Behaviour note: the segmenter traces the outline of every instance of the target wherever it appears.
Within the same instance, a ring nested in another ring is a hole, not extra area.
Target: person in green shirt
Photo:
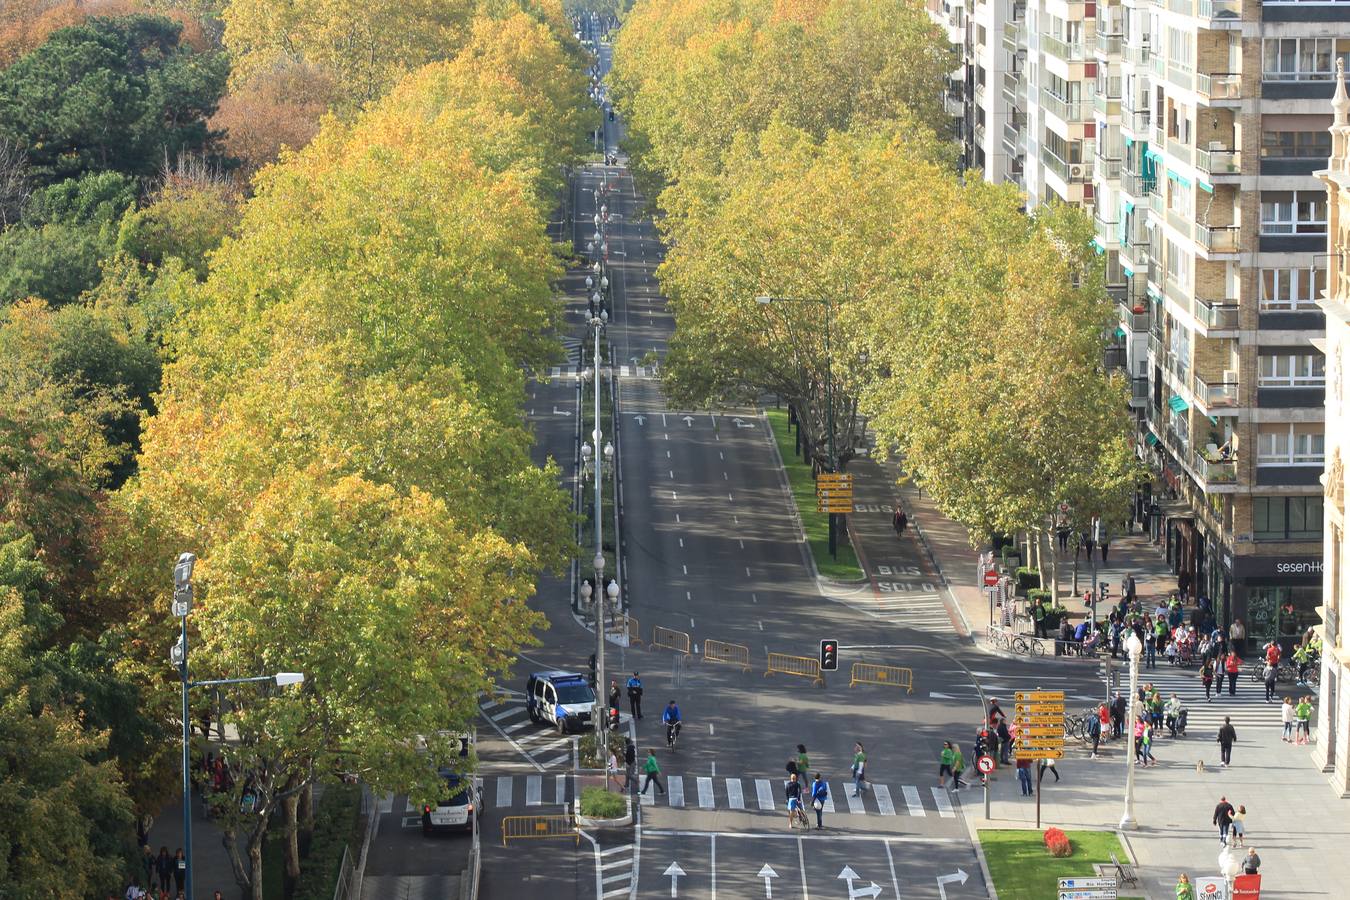
[[[655,749],[649,749],[649,754],[644,764],[644,770],[646,775],[641,792],[644,796],[648,786],[655,782],[657,789],[663,796],[666,792],[660,780],[660,767],[655,755]]]
[[[861,742],[855,742],[854,754],[852,766],[852,771],[855,788],[853,796],[857,797],[867,789],[865,778],[866,755]]]
[[[956,752],[950,741],[945,741],[940,756],[939,787],[945,787],[945,779],[947,775],[954,775],[953,765],[956,758]]]
[[[1295,708],[1296,728],[1296,744],[1310,743],[1310,717],[1312,709],[1310,697],[1304,696]]]
[[[797,744],[797,770],[800,778],[805,779],[809,776],[809,772],[810,766],[808,754],[804,744]]]
[[[953,758],[952,767],[952,771],[954,783],[954,790],[959,791],[960,787],[967,786],[961,779],[961,774],[964,769],[964,759],[958,745],[952,743]]]
[[[1181,873],[1178,880],[1175,891],[1176,900],[1195,900],[1194,886],[1191,883],[1186,873]]]

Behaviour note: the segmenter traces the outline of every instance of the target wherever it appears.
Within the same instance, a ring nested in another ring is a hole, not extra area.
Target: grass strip
[[[1090,877],[1096,875],[1093,863],[1109,864],[1112,852],[1119,860],[1126,861],[1128,856],[1117,835],[1108,831],[1065,831],[1073,849],[1072,856],[1057,859],[1046,850],[1042,831],[981,829],[977,832],[999,900],[1043,900],[1057,896],[1058,879],[1062,877]],[[1129,900],[1123,894],[1118,900]]]
[[[815,482],[809,465],[802,462],[795,451],[795,440],[789,429],[786,409],[768,409],[766,413],[785,468],[793,497],[796,503],[809,546],[819,572],[822,576],[839,580],[859,580],[864,577],[848,537],[840,534],[837,544],[837,559],[830,556],[828,534],[828,515],[817,511]]]

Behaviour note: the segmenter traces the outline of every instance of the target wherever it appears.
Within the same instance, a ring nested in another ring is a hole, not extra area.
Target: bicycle
[[[1039,657],[1044,656],[1046,651],[1044,645],[1040,639],[1034,637],[1029,639],[1020,635],[1011,638],[1010,642],[1010,646],[1013,651],[1017,653],[1035,657]]]
[[[808,830],[810,829],[810,823],[803,804],[799,798],[794,801],[789,799],[789,825],[791,830],[798,827]]]
[[[667,740],[668,750],[674,750],[677,744],[679,732],[681,728],[682,722],[678,721],[667,723],[666,727],[667,735]]]

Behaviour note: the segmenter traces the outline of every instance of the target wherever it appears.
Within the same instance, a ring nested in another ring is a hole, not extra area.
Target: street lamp
[[[825,307],[825,328],[826,382],[825,387],[827,411],[828,451],[828,465],[831,472],[838,472],[838,457],[836,453],[831,344],[832,320],[832,302],[826,298],[781,297],[758,294],[755,298],[755,303],[766,306],[773,303],[792,302],[819,303]],[[828,516],[829,550],[833,558],[837,554],[837,542],[836,514],[831,512]]]
[[[273,681],[278,687],[300,684],[305,680],[304,674],[295,672],[279,672],[272,675],[208,680],[194,682],[189,679],[189,664],[187,626],[187,618],[192,609],[193,590],[192,579],[196,558],[191,552],[182,552],[174,565],[174,591],[171,609],[173,615],[179,618],[181,628],[179,640],[170,648],[170,661],[179,670],[181,686],[182,743],[182,770],[185,896],[189,898],[193,897],[191,806],[191,768],[190,757],[191,725],[189,703],[189,690],[195,687],[215,687],[227,685]]]
[[[1130,664],[1129,696],[1125,727],[1127,771],[1124,812],[1119,825],[1122,830],[1129,830],[1137,827],[1134,815],[1134,799],[1135,753],[1132,745],[1135,719],[1137,715],[1136,707],[1139,676],[1139,663],[1143,650],[1143,643],[1135,632],[1131,631],[1126,642],[1126,648]]]

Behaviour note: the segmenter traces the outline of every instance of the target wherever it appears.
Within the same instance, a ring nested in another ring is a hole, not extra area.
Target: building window
[[[1257,466],[1287,466],[1322,465],[1324,460],[1324,437],[1321,424],[1311,425],[1296,423],[1276,425],[1262,425],[1257,435]]]
[[[1310,627],[1317,625],[1321,621],[1315,609],[1321,603],[1322,587],[1286,587],[1262,586],[1248,588],[1248,614],[1247,629],[1248,639],[1256,642],[1301,636]]]
[[[1326,130],[1293,132],[1289,131],[1263,131],[1261,152],[1262,158],[1281,159],[1327,159],[1331,154],[1331,139],[1330,132]]]
[[[1266,191],[1261,193],[1261,234],[1266,235],[1297,234],[1325,234],[1327,229],[1326,191]]]
[[[1323,497],[1315,495],[1288,497],[1253,497],[1253,532],[1256,540],[1316,540],[1321,538],[1323,527]]]
[[[1325,357],[1319,353],[1309,354],[1262,354],[1258,356],[1259,366],[1258,387],[1300,387],[1321,386],[1325,384]]]
[[[1316,306],[1317,299],[1326,291],[1326,270],[1323,266],[1309,269],[1302,268],[1264,269],[1260,270],[1260,308],[1264,311],[1310,310]]]
[[[1272,81],[1331,80],[1333,73],[1334,40],[1330,38],[1279,38],[1263,40],[1263,80]]]

